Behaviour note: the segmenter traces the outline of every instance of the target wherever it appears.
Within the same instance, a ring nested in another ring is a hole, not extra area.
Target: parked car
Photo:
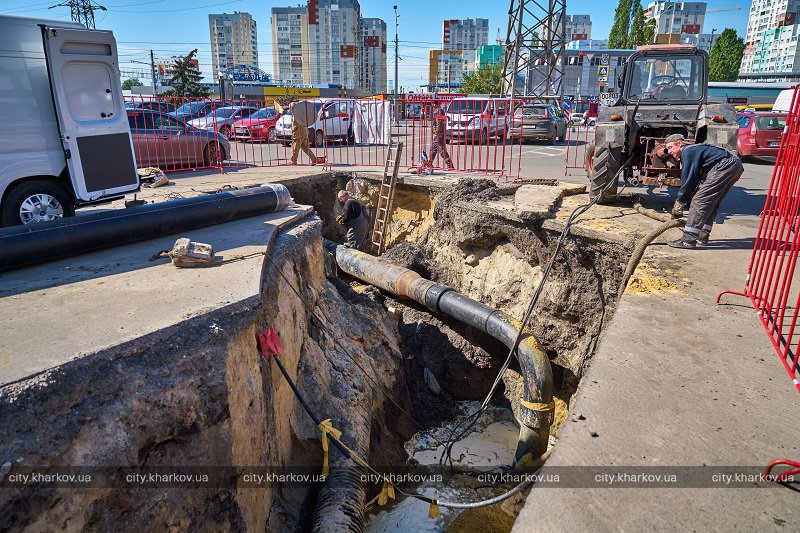
[[[566,135],[566,117],[562,109],[557,105],[538,103],[520,105],[514,112],[511,133],[512,139],[533,140],[547,140],[550,144],[555,144],[557,140],[563,141]]]
[[[787,113],[765,112],[746,112],[737,114],[737,121],[739,125],[737,147],[739,155],[743,157],[756,156],[777,156],[783,131],[786,125]]]
[[[186,102],[169,114],[179,120],[187,121],[202,117],[211,111],[221,107],[234,105],[233,103],[221,100],[202,99]]]
[[[465,142],[485,144],[489,142],[489,139],[504,140],[506,136],[507,125],[506,108],[507,104],[505,100],[486,97],[480,98],[461,98],[452,100],[447,106],[445,112],[447,118],[446,135],[447,139],[452,142]]]
[[[573,112],[570,118],[570,124],[574,126],[579,126],[583,125],[585,118],[585,113],[577,112]]]
[[[232,134],[231,139],[239,141],[262,141],[266,140],[271,143],[276,142],[276,123],[280,117],[274,108],[268,107],[259,110],[248,117],[238,120],[232,124]]]
[[[171,166],[175,167],[190,166],[213,166],[227,159],[231,153],[228,139],[215,131],[195,128],[167,114],[146,110],[135,110],[127,112],[131,135],[137,161],[138,167],[159,166]]]
[[[230,138],[234,122],[250,116],[258,110],[254,107],[248,106],[228,106],[224,107],[220,107],[208,113],[202,117],[191,120],[187,122],[189,125],[199,129],[208,130],[213,130],[223,135],[227,138]]]
[[[352,100],[343,100],[334,99],[330,100],[314,100],[317,113],[315,122],[308,127],[310,144],[319,147],[323,146],[326,140],[348,140],[352,142],[353,138],[352,120],[354,107]],[[278,121],[276,125],[276,138],[287,144],[291,142],[291,112],[287,109],[284,114]]]
[[[135,97],[131,98],[126,97],[125,104],[126,110],[144,109],[166,113],[170,113],[175,110],[174,106],[169,102],[159,99],[148,98],[144,99]]]

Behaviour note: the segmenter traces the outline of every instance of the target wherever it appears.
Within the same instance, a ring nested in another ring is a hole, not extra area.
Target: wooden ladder
[[[401,141],[395,145],[390,142],[382,180],[379,193],[377,209],[376,209],[374,226],[372,234],[372,243],[375,253],[379,256],[383,254],[386,233],[389,222],[402,150],[404,145]]]

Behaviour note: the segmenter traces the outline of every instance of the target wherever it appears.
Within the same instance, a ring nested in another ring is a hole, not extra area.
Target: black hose
[[[52,221],[0,229],[0,272],[16,269],[35,264],[49,262],[66,257],[149,239],[197,228],[220,224],[240,219],[285,210],[291,203],[291,197],[287,188],[280,184],[266,184],[258,187],[157,203],[117,210],[100,212]]]

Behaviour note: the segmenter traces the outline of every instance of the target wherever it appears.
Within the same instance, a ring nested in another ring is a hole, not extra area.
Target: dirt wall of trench
[[[0,388],[0,427],[4,427],[0,479],[32,465],[48,467],[104,466],[130,473],[158,467],[228,467],[304,468],[318,474],[321,463],[320,431],[304,412],[274,363],[266,363],[256,349],[256,332],[270,324],[277,329],[284,351],[282,361],[315,412],[343,432],[343,440],[378,464],[395,464],[405,456],[397,436],[412,433],[378,389],[389,391],[397,403],[409,409],[396,324],[379,305],[324,274],[320,220],[312,216],[284,231],[276,240],[263,269],[261,295],[188,320],[176,326],[79,359],[35,377]],[[21,487],[0,490],[0,531],[99,531],[122,530],[272,531],[309,528],[319,485],[289,486],[275,483],[254,488],[235,476],[212,488],[169,488],[147,489],[106,484],[89,489]],[[341,460],[335,450],[331,452],[332,466]]]

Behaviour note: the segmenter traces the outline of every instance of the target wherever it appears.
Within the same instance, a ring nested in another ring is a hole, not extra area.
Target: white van
[[[342,99],[313,99],[317,112],[317,117],[314,124],[309,125],[309,144],[321,148],[326,140],[333,140],[348,141],[351,145],[353,142],[353,132],[352,123],[354,112],[354,104],[352,100]],[[286,144],[291,143],[291,129],[292,121],[290,112],[288,108],[276,124],[276,139]]]
[[[773,112],[784,112],[788,113],[790,111],[792,100],[795,90],[793,89],[787,89],[781,91],[776,99],[772,109]]]
[[[140,188],[120,81],[115,39],[110,31],[90,30],[77,23],[0,15],[0,224],[6,226],[51,220],[73,215],[76,207],[110,200]]]

